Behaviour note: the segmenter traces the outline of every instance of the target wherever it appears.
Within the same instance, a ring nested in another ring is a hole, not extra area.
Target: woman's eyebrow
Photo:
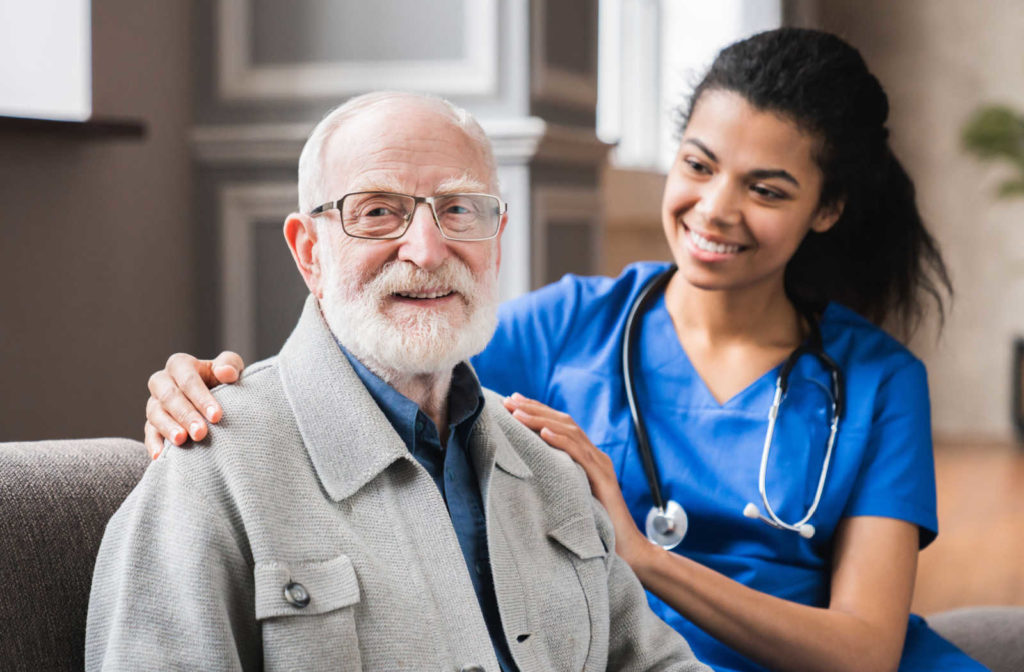
[[[756,169],[749,172],[750,177],[758,180],[778,178],[789,182],[797,188],[800,188],[800,184],[792,174],[785,170],[781,169]],[[690,144],[696,147],[705,154],[714,162],[718,162],[718,157],[700,140],[696,138],[685,138],[682,144]]]
[[[683,140],[683,144],[691,144],[697,147],[713,161],[717,162],[718,160],[717,156],[701,141],[695,138],[687,138]]]
[[[778,178],[792,183],[796,188],[800,188],[799,182],[787,171],[780,169],[755,169],[749,173],[751,177],[758,180]]]

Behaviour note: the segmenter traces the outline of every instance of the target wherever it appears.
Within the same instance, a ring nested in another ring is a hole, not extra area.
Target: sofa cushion
[[[94,560],[108,520],[143,474],[149,460],[142,443],[126,439],[63,440],[22,443],[0,443],[0,584],[5,592],[0,605],[0,666],[5,670],[82,670],[84,658],[84,631]]]

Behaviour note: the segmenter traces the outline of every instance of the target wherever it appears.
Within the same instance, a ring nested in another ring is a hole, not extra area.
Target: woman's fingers
[[[163,438],[160,433],[154,425],[147,421],[144,428],[144,443],[151,459],[156,460],[162,452],[164,447],[164,443]]]
[[[187,430],[173,417],[166,411],[161,401],[151,396],[147,401],[146,409],[147,423],[155,428],[160,435],[161,441],[165,438],[175,445],[182,445],[189,437]]]
[[[153,374],[148,383],[151,399],[147,406],[147,420],[158,433],[179,446],[186,438],[185,433],[194,440],[202,440],[208,432],[207,421],[216,423],[221,419],[223,411],[220,405],[210,391],[210,387],[237,382],[245,363],[238,354],[230,351],[224,351],[212,360],[200,360],[185,353],[177,353],[168,358],[164,369]]]
[[[218,384],[230,384],[236,382],[240,374],[244,368],[244,362],[239,354],[231,351],[223,351],[211,362],[211,371]]]
[[[576,423],[569,414],[554,409],[538,401],[530,399],[518,393],[514,393],[506,398],[506,406],[510,411],[519,408],[532,415],[536,415],[548,418],[562,422],[569,422],[575,425]]]
[[[626,559],[642,556],[650,544],[637,527],[627,506],[618,483],[611,458],[593,444],[571,416],[516,393],[505,399],[504,405],[514,417],[527,427],[537,432],[546,443],[566,453],[582,467],[589,481],[592,493],[608,512],[616,532],[616,551]]]
[[[208,420],[215,422],[220,419],[222,412],[220,405],[209,391],[210,387],[222,384],[214,371],[217,360],[200,360],[183,353],[177,353],[168,359],[165,370],[177,388],[184,394],[191,406]],[[237,381],[237,371],[226,362],[219,365],[226,377],[234,376]],[[187,419],[178,415],[174,407],[165,408],[181,422]],[[197,418],[187,418],[188,426]],[[164,398],[154,394],[162,403]]]
[[[180,388],[166,371],[158,371],[151,376],[148,383],[151,399],[147,404],[147,419],[158,428],[165,437],[178,445],[187,437],[177,435],[175,430],[184,428],[193,439],[198,440],[205,436],[207,427],[203,418],[197,411],[192,402],[185,396]],[[165,415],[173,422],[169,422]]]
[[[512,411],[512,415],[525,426],[538,433],[542,439],[550,445],[567,453],[575,461],[583,467],[595,491],[607,489],[609,483],[617,485],[610,458],[604,453],[595,447],[583,431],[568,414],[559,412],[538,402],[522,403],[522,398],[513,400],[505,406]]]

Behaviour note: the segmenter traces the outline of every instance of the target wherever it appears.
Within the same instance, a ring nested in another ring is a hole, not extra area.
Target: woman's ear
[[[811,225],[811,230],[820,233],[824,233],[833,227],[841,216],[845,206],[845,200],[841,199],[831,204],[819,206]]]
[[[283,232],[290,251],[298,269],[311,293],[318,299],[322,298],[322,270],[320,256],[317,249],[318,239],[315,222],[307,215],[300,213],[292,213],[286,219],[283,226]]]

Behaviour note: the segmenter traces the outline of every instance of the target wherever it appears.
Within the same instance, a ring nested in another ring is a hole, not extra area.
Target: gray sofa
[[[141,443],[125,439],[92,439],[0,444],[0,587],[0,669],[7,671],[81,670],[83,666],[84,628],[94,560],[107,521],[144,472],[149,460]],[[979,607],[946,612],[927,619],[938,631],[996,672],[1024,672],[1024,607]]]
[[[93,439],[24,443],[0,443],[0,586],[5,586],[0,602],[0,669],[32,671],[83,670],[85,622],[94,561],[108,519],[138,481],[150,461],[141,443],[126,439]]]

